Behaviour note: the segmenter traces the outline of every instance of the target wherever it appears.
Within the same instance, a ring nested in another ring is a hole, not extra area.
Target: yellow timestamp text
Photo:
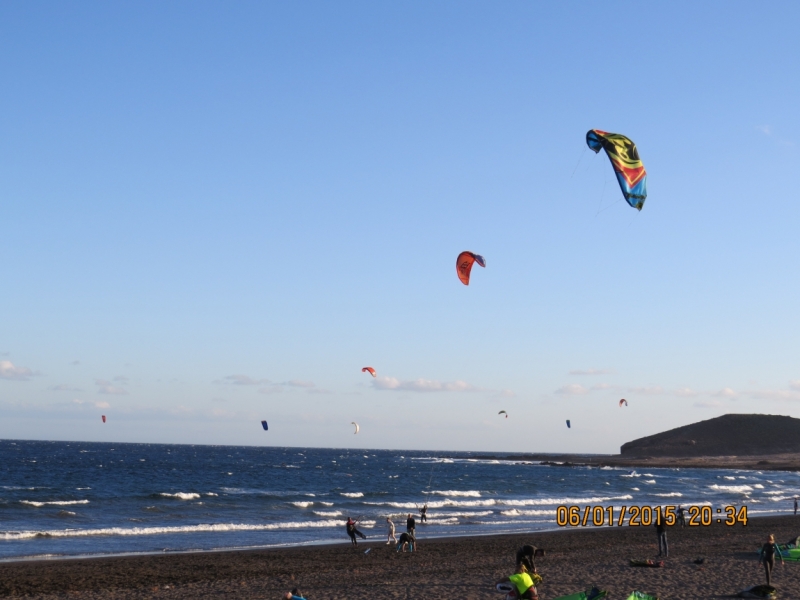
[[[559,505],[556,511],[556,522],[559,527],[614,526],[650,526],[662,523],[669,526],[680,524],[692,527],[701,526],[711,526],[714,522],[728,526],[747,525],[747,506],[725,506],[716,509],[709,505],[683,507],[681,511],[677,506],[624,506],[619,507],[607,506],[599,506]]]

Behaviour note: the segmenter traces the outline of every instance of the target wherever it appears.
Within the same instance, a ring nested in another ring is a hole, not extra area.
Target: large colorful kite
[[[597,154],[602,148],[606,151],[618,180],[623,195],[630,206],[641,210],[647,196],[646,185],[646,172],[635,145],[630,139],[623,135],[594,129],[587,132],[586,137],[586,144]]]

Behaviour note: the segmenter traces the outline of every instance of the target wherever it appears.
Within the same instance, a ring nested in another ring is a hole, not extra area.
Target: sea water
[[[791,512],[793,496],[800,494],[800,475],[788,472],[705,469],[618,469],[543,465],[537,462],[487,459],[471,453],[372,450],[14,441],[0,441],[0,559],[266,547],[347,541],[344,524],[347,517],[360,518],[360,529],[372,540],[386,540],[386,517],[393,518],[399,533],[405,530],[405,517],[427,502],[428,522],[417,526],[417,538],[523,532],[556,528],[556,508],[560,505],[620,506],[625,505],[747,505],[750,516]]]

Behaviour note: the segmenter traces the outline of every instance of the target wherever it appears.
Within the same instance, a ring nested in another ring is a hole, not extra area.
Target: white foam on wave
[[[177,498],[175,499],[185,500],[200,499],[200,493],[188,492],[178,492],[176,493],[159,493],[158,495],[162,497]]]
[[[683,495],[682,493],[674,492],[669,492],[671,493],[654,494],[652,495],[659,497],[682,497]]]
[[[754,484],[753,487],[757,489],[764,489],[764,486],[761,484]]]
[[[742,493],[746,493],[751,491],[754,489],[748,485],[723,485],[713,484],[707,487],[711,489],[719,491],[724,491]]]
[[[514,509],[510,509],[499,512],[501,515],[514,517],[517,516],[542,516],[546,515],[548,516],[555,515],[557,511],[553,510],[533,509],[526,510]]]
[[[471,507],[510,506],[514,507],[523,506],[549,506],[565,504],[593,504],[618,500],[631,500],[634,496],[628,495],[608,497],[562,498],[509,499],[502,500],[498,499],[464,500],[457,500],[447,499],[440,501],[432,501],[427,503],[429,508],[458,507],[466,508]],[[388,502],[363,502],[367,505],[386,506],[396,508],[413,509],[418,506],[413,502]]]
[[[310,507],[314,505],[314,501],[298,501],[294,502],[291,502],[292,505],[299,508],[306,508]]]
[[[431,514],[435,518],[468,518],[488,516],[495,512],[490,510],[488,511],[481,511],[459,512],[438,512]]]
[[[364,496],[365,495],[361,492],[357,492],[351,493],[343,492],[339,494],[341,495],[350,498],[360,498]]]
[[[157,527],[142,527],[124,528],[120,527],[89,529],[73,529],[38,531],[8,531],[0,532],[0,539],[7,540],[16,540],[40,537],[56,537],[60,538],[75,537],[108,536],[139,536],[183,533],[210,532],[261,531],[293,529],[333,528],[342,526],[341,520],[323,520],[321,521],[287,522],[263,524],[228,523]],[[375,521],[360,521],[360,526],[367,528],[375,527]]]
[[[23,500],[19,503],[39,507],[49,505],[64,506],[69,505],[73,505],[88,504],[89,500],[56,501],[35,501]]]
[[[321,506],[330,507],[334,505],[334,503],[332,502],[327,502],[321,501],[317,503],[321,505]]]
[[[423,494],[434,495],[439,495],[449,497],[481,497],[481,492],[476,490],[459,491],[455,490],[435,490],[429,492],[423,491]]]
[[[630,478],[634,478],[641,477],[641,475],[635,472],[630,472],[632,473],[624,474],[620,475],[620,477]]]
[[[737,478],[733,476],[723,476],[724,479],[729,480],[734,480]]]
[[[655,479],[651,479],[649,480],[644,480],[643,483],[650,484],[656,484],[656,480]]]
[[[341,516],[343,512],[339,511],[312,511],[314,515],[325,517],[334,517]]]

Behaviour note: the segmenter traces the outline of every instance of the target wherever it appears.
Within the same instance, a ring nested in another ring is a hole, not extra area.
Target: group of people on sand
[[[410,512],[407,517],[406,526],[406,532],[402,533],[398,539],[395,534],[395,525],[389,516],[386,520],[387,524],[387,545],[394,543],[397,551],[406,552],[407,547],[410,552],[414,552],[417,546],[416,535],[416,521]],[[357,538],[366,539],[367,536],[357,529],[357,524],[361,518],[355,519],[348,517],[346,524],[346,530],[353,546],[357,546]],[[427,522],[427,504],[419,508],[420,514],[420,522]]]

